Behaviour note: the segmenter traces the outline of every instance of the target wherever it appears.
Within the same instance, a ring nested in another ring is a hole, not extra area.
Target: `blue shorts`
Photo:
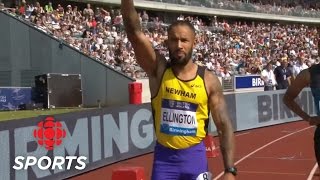
[[[196,145],[186,149],[176,150],[165,147],[157,142],[155,146],[152,176],[151,180],[196,180],[199,176],[203,177],[199,179],[209,179],[208,168],[208,163],[206,155],[206,149],[204,143],[202,142]]]

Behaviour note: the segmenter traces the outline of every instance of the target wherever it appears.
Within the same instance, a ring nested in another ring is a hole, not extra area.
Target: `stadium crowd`
[[[215,72],[218,76],[227,77],[238,74],[242,75],[249,74],[260,74],[265,65],[270,62],[275,66],[279,66],[282,60],[287,60],[292,68],[298,62],[303,62],[307,67],[315,63],[319,63],[318,52],[317,28],[304,25],[275,24],[254,22],[248,23],[239,21],[231,23],[214,17],[210,23],[206,23],[200,18],[196,16],[187,16],[181,15],[176,19],[192,21],[197,31],[197,45],[194,49],[193,55],[194,59],[197,64],[204,65]],[[67,5],[65,8],[60,5],[53,7],[51,3],[46,4],[42,7],[38,1],[35,5],[29,4],[23,1],[22,5],[14,9],[8,8],[0,7],[5,10],[35,24],[36,27],[41,30],[65,41],[75,48],[92,57],[134,78],[141,78],[146,76],[135,60],[134,52],[124,32],[122,18],[119,9],[114,9],[108,10],[101,7],[92,8],[89,3],[85,9],[81,10],[76,6]],[[146,11],[140,11],[140,20],[145,33],[149,38],[155,49],[162,53],[168,58],[168,53],[164,45],[164,40],[167,38],[166,29],[168,25],[158,17],[150,17]]]
[[[230,10],[253,12],[261,13],[274,14],[294,16],[311,17],[320,18],[320,12],[318,11],[320,7],[320,1],[316,0],[148,0],[151,1],[164,2],[169,3],[187,5],[214,8]]]

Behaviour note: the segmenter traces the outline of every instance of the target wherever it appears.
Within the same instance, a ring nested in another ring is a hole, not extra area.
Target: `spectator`
[[[273,0],[242,0],[214,0],[216,1],[208,0],[203,0],[196,3],[194,1],[191,6],[198,6],[211,8],[215,8],[240,11],[245,11],[261,13],[270,14],[277,14],[291,16],[314,17],[320,17],[319,9],[320,7],[320,2],[313,0],[304,1],[282,0],[275,1]],[[168,0],[165,2],[177,4],[176,3],[187,5],[190,4],[185,1]],[[162,2],[162,0],[150,0],[155,1]]]
[[[306,65],[304,57],[303,56],[298,58],[298,62],[296,62],[293,66],[293,78],[294,78],[303,70],[308,68],[308,66]]]
[[[276,83],[275,77],[273,69],[273,66],[271,62],[269,62],[266,67],[262,72],[261,74],[261,78],[264,82],[264,91],[269,91],[274,90]]]
[[[230,68],[227,66],[226,65],[223,69],[222,73],[221,71],[221,77],[223,78],[227,78],[225,79],[231,78]]]
[[[183,19],[191,21],[197,29],[197,45],[194,49],[194,57],[196,64],[205,65],[219,76],[230,77],[234,75],[261,74],[261,69],[270,61],[275,67],[281,65],[276,59],[286,59],[294,70],[294,65],[296,61],[296,57],[304,57],[304,62],[307,67],[320,61],[317,58],[318,50],[317,29],[306,25],[261,23],[257,22],[232,22],[216,17],[212,18],[207,24],[200,17],[180,14],[179,19]],[[53,9],[52,13],[48,13],[47,6],[44,11],[38,2],[36,5],[31,4],[27,4],[25,20],[35,23],[36,27],[65,41],[72,46],[90,56],[131,76],[138,77],[145,77],[145,74],[137,64],[133,53],[126,54],[118,52],[132,52],[132,47],[123,30],[123,26],[122,17],[118,9],[113,9],[107,10],[101,7],[96,7],[94,12],[90,4],[82,11],[76,6],[67,5],[66,10],[60,5]],[[142,11],[139,15],[145,34],[158,52],[168,58],[164,42],[167,38],[166,29],[169,25],[159,17],[154,17],[146,11]],[[8,9],[15,14],[16,9]]]
[[[288,61],[286,59],[282,59],[281,61],[281,65],[275,68],[274,72],[276,81],[277,82],[276,89],[278,90],[283,89],[287,89],[291,82],[290,82],[292,74],[288,67]]]
[[[91,8],[91,4],[87,4],[87,7],[83,10],[83,14],[85,17],[89,17],[94,15],[94,13],[92,9]]]
[[[40,16],[40,14],[44,14],[45,12],[43,8],[40,4],[41,3],[37,2],[36,3],[34,10],[35,14],[38,16]]]
[[[50,2],[46,5],[45,6],[45,11],[48,13],[52,13],[53,11],[52,2]]]
[[[24,1],[22,1],[20,6],[19,9],[19,14],[21,15],[25,15],[26,13],[26,2]]]

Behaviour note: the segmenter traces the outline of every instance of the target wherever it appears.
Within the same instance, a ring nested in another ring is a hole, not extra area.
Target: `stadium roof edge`
[[[302,17],[294,16],[290,16],[271,14],[260,13],[240,11],[228,10],[202,7],[192,6],[192,8],[189,6],[177,4],[164,3],[149,1],[140,0],[136,0],[134,5],[138,8],[143,8],[149,10],[161,11],[172,12],[179,12],[188,14],[192,13],[194,14],[216,16],[234,17],[241,18],[247,18],[260,20],[281,21],[301,23],[316,24],[320,24],[320,18]],[[119,7],[121,0],[71,0],[69,1],[88,3],[96,3],[116,5]]]

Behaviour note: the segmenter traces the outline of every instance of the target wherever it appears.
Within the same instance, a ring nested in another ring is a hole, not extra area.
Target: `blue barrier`
[[[32,88],[30,87],[0,87],[0,110],[16,110],[21,109],[21,107],[26,105],[27,104],[31,104],[32,102]]]
[[[264,87],[264,83],[262,79],[261,79],[259,75],[250,75],[248,76],[235,76],[234,88],[235,89],[253,88],[257,88]]]

